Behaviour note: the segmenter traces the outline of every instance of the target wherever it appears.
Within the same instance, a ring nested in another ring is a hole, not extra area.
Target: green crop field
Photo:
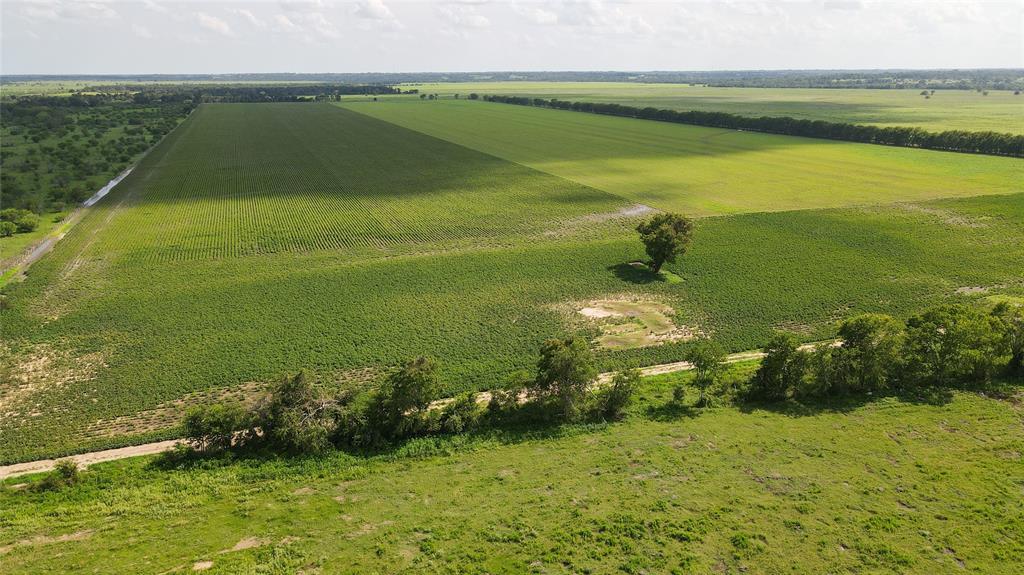
[[[1010,90],[994,90],[984,93],[972,90],[938,90],[927,99],[916,89],[884,89],[722,88],[681,84],[656,84],[604,82],[477,82],[467,83],[413,84],[407,88],[445,96],[459,93],[463,98],[470,93],[531,96],[576,101],[617,103],[643,107],[650,106],[662,109],[717,111],[749,116],[787,116],[795,118],[887,126],[915,126],[931,131],[958,130],[1024,133],[1024,95],[1016,95]]]
[[[349,102],[343,107],[603,190],[655,208],[700,215],[710,215],[873,204],[1024,191],[1024,163],[1017,159],[920,150],[753,133],[475,101],[422,101],[399,97],[373,102]]]
[[[442,439],[413,440],[392,452],[370,457],[334,453],[320,458],[214,460],[181,468],[157,466],[151,457],[98,465],[86,471],[80,484],[53,494],[12,489],[22,478],[0,482],[0,563],[7,574],[54,572],[158,573],[207,568],[213,573],[781,573],[1019,573],[1024,561],[1024,527],[1021,404],[962,392],[941,403],[902,402],[891,398],[871,403],[742,410],[731,407],[673,411],[663,409],[678,375],[646,381],[625,423],[522,431],[485,432]]]
[[[838,209],[751,214],[700,219],[692,252],[671,268],[683,281],[660,282],[626,265],[645,256],[633,230],[636,200],[589,187],[336,106],[312,104],[203,105],[144,160],[128,178],[83,218],[52,253],[32,266],[25,281],[7,286],[1,315],[0,460],[10,462],[173,435],[175,401],[241,390],[306,367],[340,384],[422,354],[439,359],[446,393],[492,387],[514,370],[531,366],[542,339],[574,331],[601,334],[575,311],[587,301],[628,296],[670,305],[676,312],[674,322],[712,335],[734,352],[761,346],[774,329],[792,329],[808,340],[832,336],[835,320],[864,310],[905,315],[939,302],[1024,294],[1024,194],[1016,194]],[[680,360],[685,342],[600,353],[602,368]],[[978,161],[978,178],[1007,179],[1014,160],[946,154],[952,161]],[[931,153],[897,149],[920,157],[927,168]],[[1004,173],[986,174],[985,165],[1001,166]],[[751,203],[765,201],[752,189]],[[605,118],[565,113],[572,118]]]

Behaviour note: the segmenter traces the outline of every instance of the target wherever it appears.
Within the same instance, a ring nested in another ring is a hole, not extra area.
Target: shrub
[[[1002,302],[993,307],[992,314],[1000,322],[1005,346],[1010,356],[1006,366],[1006,373],[1011,376],[1024,376],[1024,308]]]
[[[332,403],[323,397],[319,391],[315,389],[306,372],[302,371],[293,377],[287,377],[277,384],[269,396],[258,409],[258,423],[264,438],[271,447],[278,450],[295,453],[318,453],[327,449],[330,444],[329,440],[334,430],[334,415],[331,409]]]
[[[725,350],[717,343],[707,339],[701,339],[688,349],[683,358],[692,364],[695,372],[693,383],[699,390],[698,406],[704,406],[708,404],[707,390],[714,384],[720,371],[726,356]]]
[[[375,395],[367,411],[368,437],[371,443],[419,434],[425,430],[424,416],[431,401],[437,398],[439,391],[439,381],[435,362],[429,358],[421,357],[407,363],[390,375],[381,388]]]
[[[576,419],[579,412],[579,406],[586,393],[587,389],[595,380],[598,372],[589,346],[585,339],[577,337],[571,337],[564,339],[549,339],[542,345],[537,377],[534,383],[534,391],[556,398],[559,402],[564,420],[569,421]]]
[[[196,407],[188,411],[183,422],[185,438],[194,449],[202,451],[220,451],[231,447],[236,444],[240,445],[253,436],[254,421],[253,414],[238,403],[219,403],[211,405]]]
[[[441,410],[438,419],[438,432],[454,434],[475,429],[480,421],[481,409],[477,402],[475,393],[469,392],[456,397]]]
[[[626,410],[632,402],[633,395],[641,380],[641,373],[637,368],[616,373],[609,386],[600,393],[598,399],[599,412],[603,418],[611,420],[618,420],[623,418]]]
[[[13,235],[17,230],[17,226],[13,222],[7,221],[0,221],[0,237],[9,237]]]
[[[39,217],[31,212],[26,211],[22,214],[13,222],[18,232],[23,233],[31,232],[37,228],[39,223]]]
[[[896,320],[889,316],[877,314],[865,314],[845,320],[839,328],[839,336],[842,342],[840,347],[824,349],[817,353],[832,353],[829,388],[832,393],[860,393],[885,391],[896,374],[901,361],[904,336],[903,326]]]
[[[998,317],[964,305],[943,305],[908,319],[906,341],[904,348],[904,381],[915,385],[928,384],[946,387],[965,383],[977,385],[988,383],[998,373],[1000,362],[1011,352],[1003,330],[1005,325]]]
[[[799,344],[795,337],[789,334],[780,333],[773,337],[765,349],[765,355],[759,368],[751,381],[750,394],[752,398],[769,401],[779,401],[787,398],[790,392],[801,385],[807,373],[808,365],[808,354],[799,349]]]
[[[40,481],[33,486],[33,490],[38,491],[55,491],[67,486],[75,485],[80,479],[79,468],[77,463],[70,459],[63,459],[56,462],[53,470]]]

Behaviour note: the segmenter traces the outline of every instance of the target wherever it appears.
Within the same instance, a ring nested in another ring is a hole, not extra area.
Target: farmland
[[[377,102],[345,102],[344,107],[605,191],[654,208],[706,215],[832,207],[926,200],[932,198],[1021,192],[1024,168],[1020,160],[762,134],[471,101],[422,101],[399,97]]]
[[[991,90],[986,94],[973,90],[937,90],[926,100],[919,89],[756,88],[692,86],[685,84],[655,84],[612,82],[469,82],[461,83],[413,84],[408,87],[427,93],[450,95],[457,93],[464,97],[470,93],[526,96],[576,101],[611,103],[685,111],[696,110],[724,112],[747,116],[788,116],[793,118],[885,126],[911,126],[933,131],[958,130],[1024,133],[1024,96],[1014,94],[1012,90]]]
[[[663,411],[672,385],[687,375],[647,379],[625,423],[483,433],[444,439],[419,439],[372,458],[337,452],[320,458],[209,460],[189,467],[159,466],[149,457],[91,467],[78,486],[56,494],[0,488],[0,562],[8,573],[65,572],[187,572],[197,565],[225,573],[363,572],[626,573],[714,572],[953,573],[963,570],[995,574],[1019,572],[1024,555],[1020,496],[1022,438],[1019,403],[959,392],[947,402],[882,401],[742,410],[727,406],[699,411]]]
[[[630,296],[673,308],[675,326],[712,335],[734,352],[759,347],[775,329],[789,329],[809,340],[832,336],[836,319],[867,310],[904,316],[934,303],[1024,294],[1024,204],[1021,193],[882,206],[751,214],[700,219],[693,251],[671,269],[682,282],[660,282],[627,264],[644,256],[633,232],[635,201],[334,106],[311,104],[202,105],[72,230],[50,255],[33,265],[25,281],[9,286],[3,311],[4,425],[0,431],[0,460],[12,461],[173,436],[175,420],[153,416],[184,397],[208,398],[307,368],[340,385],[421,354],[439,359],[445,393],[491,387],[533,362],[540,340],[578,329],[596,338],[602,329],[576,312],[590,302]],[[685,341],[649,347],[601,351],[602,368],[678,360]],[[948,155],[954,161],[991,162],[1000,158]],[[978,175],[996,181],[1007,173]],[[751,204],[764,201],[751,189]]]

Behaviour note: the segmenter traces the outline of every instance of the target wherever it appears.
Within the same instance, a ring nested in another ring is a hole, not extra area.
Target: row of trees
[[[1010,377],[1024,377],[1024,313],[1021,308],[1000,303],[989,312],[965,305],[945,305],[931,309],[902,322],[886,315],[870,314],[847,319],[839,327],[840,344],[822,344],[811,349],[801,348],[794,336],[783,334],[776,335],[766,348],[766,355],[750,383],[749,396],[754,399],[772,401],[784,399],[903,392],[929,387],[982,387],[1002,373]]]
[[[194,448],[205,451],[246,448],[265,448],[275,452],[316,453],[332,448],[376,448],[408,437],[463,432],[483,426],[519,423],[618,419],[623,415],[641,375],[635,369],[617,374],[608,386],[594,389],[598,373],[588,342],[581,338],[552,339],[543,344],[535,374],[517,373],[485,403],[471,392],[450,400],[443,400],[437,364],[428,358],[416,358],[390,373],[377,389],[361,393],[347,390],[331,396],[304,372],[278,382],[264,400],[249,408],[237,403],[223,403],[191,409],[184,421],[185,435]]]
[[[0,211],[0,237],[8,237],[16,233],[23,233],[30,232],[36,229],[39,223],[39,216],[29,210],[13,208],[7,208]]]
[[[953,130],[940,132],[931,132],[915,127],[885,127],[782,117],[751,117],[721,112],[697,111],[678,111],[649,107],[641,108],[613,103],[573,102],[554,99],[532,98],[518,96],[484,95],[483,100],[495,102],[569,110],[712,127],[763,132],[777,134],[949,151],[1019,157],[1024,157],[1024,136],[998,132]]]

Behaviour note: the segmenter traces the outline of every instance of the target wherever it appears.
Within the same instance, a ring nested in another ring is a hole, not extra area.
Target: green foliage
[[[601,390],[597,395],[597,403],[601,417],[608,420],[619,420],[624,417],[627,409],[633,402],[636,391],[640,385],[642,375],[638,369],[629,369],[617,373],[613,376],[609,385]]]
[[[671,213],[662,213],[654,216],[637,226],[641,241],[645,247],[645,251],[652,261],[652,270],[657,274],[664,263],[675,263],[678,257],[683,255],[686,251],[692,238],[693,230],[693,222],[684,216]]]
[[[310,378],[305,371],[300,371],[296,376],[283,378],[272,390],[269,396],[257,409],[257,420],[264,441],[273,449],[284,452],[309,454],[322,452],[330,447],[330,438],[335,424],[330,410],[331,402],[324,397],[321,391],[315,388]]]
[[[191,408],[186,414],[182,423],[183,437],[196,449],[202,451],[220,451],[235,445],[242,445],[254,437],[253,429],[257,426],[252,413],[239,403],[217,403]]]
[[[831,353],[832,359],[832,381],[830,387],[832,393],[865,393],[886,392],[889,382],[895,380],[903,358],[904,330],[902,323],[889,316],[878,314],[865,314],[842,321],[837,334],[842,344],[837,348],[819,350],[819,354]]]
[[[999,302],[992,311],[992,315],[1002,323],[1001,329],[1005,340],[1004,344],[1010,355],[1010,359],[1007,363],[1007,374],[1013,376],[1024,376],[1024,306],[1010,304],[1006,302]]]
[[[6,221],[0,221],[0,237],[9,237],[15,234],[18,230],[17,226],[14,222]]]
[[[707,405],[709,401],[707,391],[715,382],[722,367],[727,354],[724,348],[713,340],[702,338],[694,343],[685,353],[684,360],[692,364],[695,373],[693,383],[699,390],[699,396],[698,405],[703,407]],[[681,393],[673,396],[681,396]]]
[[[598,372],[594,362],[593,354],[587,341],[580,337],[570,337],[563,339],[549,339],[541,346],[540,357],[537,366],[537,376],[532,388],[534,392],[556,398],[561,408],[562,417],[567,421],[572,421],[579,415],[580,405],[588,388],[597,377]]]
[[[1009,353],[1001,322],[998,317],[976,308],[963,305],[946,305],[931,309],[907,320],[906,331],[906,380],[917,385],[928,384],[946,387],[963,382],[976,385],[986,385],[998,372],[1000,363]]]
[[[74,460],[68,459],[57,460],[53,470],[46,475],[39,482],[32,485],[32,490],[41,492],[54,491],[77,484],[81,478],[78,465]]]
[[[765,355],[758,370],[751,381],[750,393],[753,398],[768,401],[778,401],[786,399],[792,390],[800,386],[807,374],[809,354],[799,348],[799,340],[787,333],[777,333],[764,348]]]

